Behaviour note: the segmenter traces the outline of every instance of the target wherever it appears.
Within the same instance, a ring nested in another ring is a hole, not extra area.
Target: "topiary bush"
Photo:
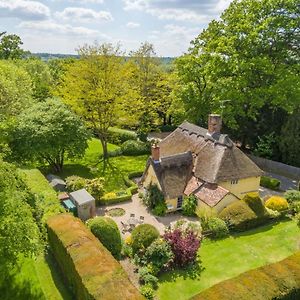
[[[288,190],[284,193],[284,197],[288,202],[290,204],[293,202],[300,201],[300,191],[294,190]]]
[[[214,238],[222,238],[228,236],[229,232],[228,228],[226,224],[222,219],[215,217],[214,217],[208,220],[208,229],[211,233],[211,236]]]
[[[182,214],[186,216],[194,216],[197,207],[198,201],[195,195],[191,194],[190,196],[184,198],[183,204],[182,207]]]
[[[115,258],[119,258],[121,252],[122,246],[121,236],[117,225],[114,220],[108,217],[95,217],[97,218],[90,219],[87,223],[88,226],[92,232],[101,242],[112,254]]]
[[[274,190],[279,190],[279,189],[281,182],[277,179],[271,177],[265,176],[261,176],[260,185],[267,188]]]
[[[262,200],[255,194],[251,193],[246,195],[243,199],[232,203],[225,208],[220,212],[219,217],[229,224],[232,228],[236,230],[241,231],[247,230],[258,226],[265,223],[269,217],[268,213],[264,205]]]
[[[159,233],[157,229],[153,226],[149,224],[141,224],[134,228],[131,235],[132,240],[132,244],[131,244],[133,252],[133,253],[137,253],[141,251],[145,251],[147,247],[149,247],[153,241],[159,237]]]
[[[120,145],[124,143],[125,141],[130,140],[135,140],[137,139],[137,135],[135,132],[118,128],[110,127],[108,130],[109,134],[108,139],[109,142],[113,144]]]
[[[133,156],[137,155],[141,155],[150,153],[150,146],[146,143],[140,141],[132,140],[128,140],[121,145],[121,148],[123,155]]]
[[[272,196],[266,201],[265,206],[270,209],[277,211],[283,211],[288,209],[289,207],[289,205],[286,199],[282,197],[278,196]]]

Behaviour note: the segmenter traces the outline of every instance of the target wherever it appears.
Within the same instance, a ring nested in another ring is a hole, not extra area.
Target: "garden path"
[[[135,217],[139,220],[140,216],[144,216],[144,223],[150,224],[157,228],[161,235],[164,233],[166,227],[168,227],[170,223],[182,219],[186,219],[194,221],[198,219],[195,217],[185,217],[179,212],[174,213],[170,213],[163,217],[154,216],[146,207],[138,196],[138,194],[132,195],[132,200],[122,203],[117,203],[113,205],[107,206],[97,207],[97,215],[101,216],[105,215],[107,209],[118,208],[123,208],[125,211],[125,215],[116,217],[112,217],[116,222],[122,233],[122,229],[121,222],[126,223],[129,218],[130,218],[130,214],[135,214]],[[126,235],[128,234],[123,234]]]

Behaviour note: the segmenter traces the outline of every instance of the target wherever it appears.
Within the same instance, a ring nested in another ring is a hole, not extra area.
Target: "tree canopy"
[[[87,146],[87,139],[89,136],[87,131],[80,119],[70,111],[66,107],[59,99],[47,99],[46,101],[35,104],[18,116],[17,123],[13,130],[10,145],[13,153],[19,160],[32,161],[38,160],[48,162],[55,172],[61,172],[65,158],[70,158],[83,155]]]
[[[20,47],[23,43],[21,39],[18,35],[14,34],[6,34],[6,32],[0,32],[0,59],[18,59],[22,57],[26,52]]]
[[[299,7],[297,1],[293,0],[282,1],[276,0],[244,0],[240,1],[234,0],[221,16],[220,20],[211,22],[192,43],[188,53],[177,60],[176,65],[181,84],[180,97],[185,108],[187,118],[201,125],[205,124],[208,112],[218,112],[223,114],[225,124],[233,136],[243,143],[252,146],[256,143],[258,135],[269,134],[273,131],[279,133],[287,112],[292,112],[299,101],[300,92],[299,75]],[[267,125],[263,122],[262,117],[266,117]]]

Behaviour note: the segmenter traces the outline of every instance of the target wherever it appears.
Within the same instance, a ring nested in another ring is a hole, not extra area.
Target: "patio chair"
[[[131,213],[130,216],[130,218],[134,218],[135,216],[135,214]]]
[[[129,225],[124,223],[124,222],[121,221],[122,231],[122,233],[125,233],[126,231],[130,231],[130,229],[131,229]]]
[[[141,224],[144,223],[144,216],[140,216],[139,224],[140,222]]]

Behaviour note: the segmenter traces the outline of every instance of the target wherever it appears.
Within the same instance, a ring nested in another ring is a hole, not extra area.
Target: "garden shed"
[[[96,208],[95,205],[95,198],[86,191],[86,189],[81,189],[70,193],[70,199],[75,205],[77,209],[77,213],[79,218],[84,221],[90,218],[94,217]]]
[[[48,174],[46,177],[49,183],[52,187],[53,188],[57,191],[65,191],[66,187],[66,184],[64,180],[63,180],[58,176],[52,174]]]

